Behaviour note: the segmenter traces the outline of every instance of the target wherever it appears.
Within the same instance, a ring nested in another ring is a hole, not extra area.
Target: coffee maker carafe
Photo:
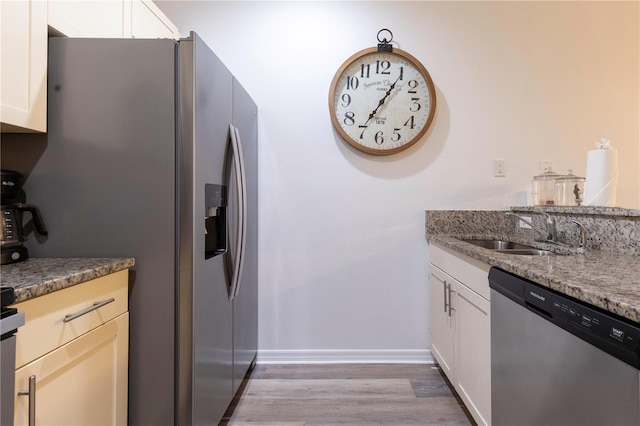
[[[48,234],[38,208],[36,206],[19,202],[21,193],[22,183],[22,175],[18,172],[6,170],[1,170],[1,208],[2,212],[0,217],[1,237],[1,246],[0,265],[18,262],[28,259],[28,253],[27,248],[23,246],[24,236],[21,216],[23,212],[27,212],[31,213],[35,230],[39,234],[44,235]]]

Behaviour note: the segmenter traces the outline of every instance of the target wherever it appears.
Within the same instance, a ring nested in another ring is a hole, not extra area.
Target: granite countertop
[[[588,250],[581,254],[572,253],[563,255],[539,256],[524,256],[501,253],[473,245],[459,240],[459,238],[482,239],[503,239],[548,249],[550,245],[519,241],[510,236],[491,234],[427,234],[428,241],[438,244],[534,282],[636,322],[640,324],[640,256],[629,254],[613,253],[597,250]]]
[[[16,303],[21,302],[97,278],[132,267],[135,263],[134,258],[31,258],[26,261],[12,264],[2,265],[0,277],[0,285],[13,287],[15,291]]]

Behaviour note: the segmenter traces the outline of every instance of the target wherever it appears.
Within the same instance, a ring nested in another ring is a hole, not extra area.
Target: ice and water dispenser
[[[220,254],[224,254],[227,250],[227,211],[226,213],[227,201],[226,187],[222,185],[209,184],[205,184],[205,260]]]

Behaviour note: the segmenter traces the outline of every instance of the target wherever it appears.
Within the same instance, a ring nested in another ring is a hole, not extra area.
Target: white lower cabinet
[[[442,247],[430,244],[429,290],[430,302],[430,337],[432,354],[454,387],[470,413],[481,426],[491,424],[491,368],[490,345],[490,307],[488,279],[489,265],[483,263],[464,255],[458,255]]]
[[[466,286],[459,284],[455,296],[455,313],[456,319],[455,342],[455,388],[469,410],[479,424],[490,424],[491,392],[490,325],[490,302],[472,291]]]
[[[21,327],[16,335],[16,372],[14,403],[14,425],[127,425],[128,399],[128,351],[129,329],[128,296],[128,270],[123,270],[13,305],[25,315],[25,325]]]
[[[14,426],[29,425],[29,406],[33,404],[35,424],[48,425],[126,425],[127,419],[128,313],[125,313],[42,357],[16,370],[16,389],[17,393],[14,422]],[[31,385],[33,394],[28,394]]]
[[[453,282],[453,280],[436,267],[431,266],[429,278],[430,332],[431,352],[438,362],[440,366],[449,379],[453,384],[454,367],[454,325],[453,310],[449,305],[449,300],[454,290],[449,287]]]

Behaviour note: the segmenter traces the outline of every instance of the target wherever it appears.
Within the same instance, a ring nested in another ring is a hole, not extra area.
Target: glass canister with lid
[[[560,206],[579,206],[583,204],[584,192],[585,178],[576,176],[572,172],[572,170],[568,170],[566,175],[558,176],[555,182],[556,204]]]
[[[550,205],[556,205],[556,188],[555,186],[556,180],[560,175],[552,171],[551,167],[545,168],[545,172],[539,175],[534,176],[532,184],[532,194],[533,204],[537,206]]]

